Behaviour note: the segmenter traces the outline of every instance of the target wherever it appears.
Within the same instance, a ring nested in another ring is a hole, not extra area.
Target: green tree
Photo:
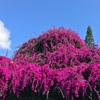
[[[89,26],[88,26],[86,34],[85,41],[87,46],[93,46],[94,44],[94,40],[91,27]]]

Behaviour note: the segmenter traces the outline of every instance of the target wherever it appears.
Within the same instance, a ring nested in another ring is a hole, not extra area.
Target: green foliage
[[[88,26],[86,34],[85,41],[87,46],[93,46],[94,44],[94,39],[92,34],[92,30],[90,26]]]

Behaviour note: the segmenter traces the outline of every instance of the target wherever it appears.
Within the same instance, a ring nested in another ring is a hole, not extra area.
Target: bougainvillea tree
[[[67,30],[63,28],[60,28],[58,29],[55,28],[43,33],[42,35],[37,38],[32,38],[27,42],[23,43],[23,44],[15,54],[14,59],[14,61],[22,60],[23,58],[24,62],[30,62],[35,64],[35,63],[41,66],[45,64],[46,64],[50,65],[48,66],[54,69],[59,68],[63,68],[71,66],[79,65],[79,64],[84,62],[87,63],[94,61],[94,59],[97,60],[97,57],[96,59],[95,56],[99,55],[97,54],[93,54],[98,52],[94,52],[97,50],[96,47],[90,47],[90,49],[87,48],[83,40],[81,39],[80,38],[77,33],[71,30]],[[98,59],[99,60],[99,57]]]
[[[29,94],[34,97],[34,100],[100,100],[100,49],[96,46],[90,47],[88,48],[85,44],[83,40],[79,37],[77,33],[71,30],[67,30],[62,27],[58,29],[54,28],[46,32],[45,32],[37,38],[32,38],[21,46],[18,51],[16,51],[13,59],[12,60],[5,57],[0,57],[0,98],[4,98],[8,99],[11,94],[15,95],[17,99],[14,100],[22,100],[23,93],[25,97],[27,95]]]

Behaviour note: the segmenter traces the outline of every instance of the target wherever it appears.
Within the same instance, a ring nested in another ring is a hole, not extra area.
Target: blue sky
[[[58,28],[59,27],[64,27],[67,29],[72,29],[77,32],[82,39],[84,39],[86,35],[86,31],[89,24],[90,25],[92,29],[93,34],[95,41],[96,44],[100,45],[100,39],[99,41],[100,35],[100,31],[99,33],[100,27],[100,0],[0,0],[0,21],[4,24],[3,27],[3,28],[7,29],[10,36],[11,37],[8,37],[11,43],[10,48],[13,50],[9,50],[8,53],[8,57],[12,57],[14,52],[16,49],[16,47],[20,45],[27,40],[32,37],[37,37],[43,32],[41,31],[46,31],[54,26]],[[0,55],[6,55],[7,48],[0,48]]]

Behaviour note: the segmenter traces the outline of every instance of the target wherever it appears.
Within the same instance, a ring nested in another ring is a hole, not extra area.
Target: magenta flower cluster
[[[80,39],[77,33],[71,30],[67,30],[63,28],[59,28],[59,29],[54,28],[42,34],[42,35],[37,38],[33,38],[28,41],[21,46],[18,51],[16,51],[13,59],[5,58],[7,57],[0,56],[0,98],[3,99],[6,97],[8,91],[12,92],[18,97],[21,91],[24,91],[25,88],[31,86],[31,90],[35,93],[41,93],[44,95],[49,96],[49,92],[51,91],[51,87],[54,87],[54,90],[58,89],[60,92],[63,98],[67,100],[87,100],[84,98],[90,98],[90,100],[94,99],[95,98],[99,100],[100,100],[100,49],[96,46],[91,47],[87,47],[82,39]]]

